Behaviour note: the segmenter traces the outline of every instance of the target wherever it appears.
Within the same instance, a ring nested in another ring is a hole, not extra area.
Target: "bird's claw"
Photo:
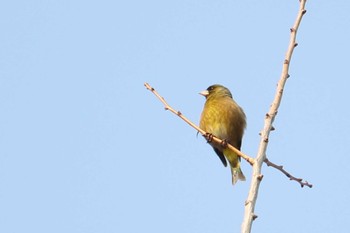
[[[227,139],[223,139],[221,142],[221,146],[224,148],[226,148],[228,146],[228,142]]]
[[[213,134],[209,133],[206,133],[205,136],[206,140],[207,138],[207,143],[211,143],[213,139],[214,135],[213,137]]]

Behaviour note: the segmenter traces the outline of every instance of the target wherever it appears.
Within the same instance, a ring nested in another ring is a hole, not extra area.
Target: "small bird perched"
[[[200,128],[209,133],[225,141],[240,150],[241,146],[242,138],[246,124],[246,116],[241,107],[233,100],[231,92],[226,87],[216,84],[207,88],[207,90],[200,92],[201,95],[205,96],[206,100],[201,116],[200,123]],[[218,143],[213,142],[209,142],[225,167],[227,166],[227,159],[231,168],[233,186],[238,180],[244,181],[245,177],[242,172],[240,166],[240,157],[234,152],[228,148]]]

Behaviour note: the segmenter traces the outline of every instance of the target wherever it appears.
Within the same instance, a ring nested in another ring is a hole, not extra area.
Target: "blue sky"
[[[243,161],[242,168],[248,180],[231,187],[230,169],[225,169],[212,150],[196,132],[182,121],[164,110],[162,105],[142,84],[148,82],[159,91],[173,107],[197,123],[205,100],[197,93],[215,82],[227,86],[247,114],[248,124],[243,141],[242,151],[252,156],[256,154],[264,117],[273,98],[289,39],[289,29],[293,24],[299,5],[299,1],[214,1],[200,0],[158,1],[101,1],[35,1],[5,1],[0,6],[0,109],[0,232],[75,232],[202,232],[239,232],[251,176],[251,167]],[[350,121],[348,79],[350,5],[348,1],[310,1],[306,5],[307,12],[301,24],[297,40],[299,44],[294,53],[281,107],[274,124],[276,130],[271,135],[267,153],[270,160],[285,167],[293,175],[307,179],[315,187],[302,189],[273,168],[263,167],[264,178],[260,187],[253,232],[348,232],[347,222],[350,218],[349,157],[348,153]]]

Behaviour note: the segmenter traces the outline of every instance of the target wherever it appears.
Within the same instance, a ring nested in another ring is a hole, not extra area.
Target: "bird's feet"
[[[206,132],[205,137],[207,141],[207,143],[211,143],[213,139],[214,135],[213,137],[213,134],[209,133],[207,133]]]
[[[223,139],[221,143],[221,145],[224,149],[225,148],[228,146],[228,142],[227,139]]]

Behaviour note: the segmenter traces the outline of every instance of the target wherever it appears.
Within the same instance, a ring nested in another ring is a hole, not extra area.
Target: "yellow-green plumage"
[[[231,92],[224,86],[216,84],[209,87],[207,90],[200,93],[207,98],[201,115],[200,124],[200,128],[209,133],[221,139],[225,140],[234,147],[240,150],[243,135],[246,124],[246,117],[241,107],[233,100]],[[245,178],[240,168],[240,157],[232,151],[215,142],[209,142],[218,156],[226,168],[227,165],[226,158],[231,166],[232,180],[232,184],[235,184],[239,180],[245,181]]]

